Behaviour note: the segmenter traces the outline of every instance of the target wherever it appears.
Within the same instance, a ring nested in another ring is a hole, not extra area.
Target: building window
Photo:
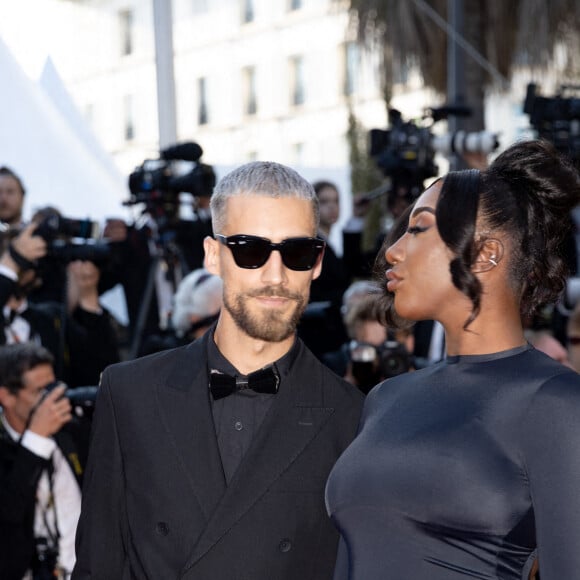
[[[344,71],[344,79],[343,94],[347,96],[352,95],[357,91],[358,75],[360,59],[360,50],[358,44],[355,42],[349,42],[344,45],[344,62],[345,66]]]
[[[257,111],[256,79],[255,71],[255,67],[245,67],[242,72],[242,84],[244,113],[247,115],[255,115]]]
[[[207,79],[204,77],[202,77],[197,80],[198,115],[198,125],[206,125],[209,121],[208,109],[207,90]]]
[[[291,103],[294,105],[302,105],[305,101],[305,84],[304,59],[300,56],[295,56],[290,59],[290,70],[291,92]]]
[[[126,141],[130,141],[134,139],[135,135],[134,116],[134,110],[133,95],[126,95],[123,100],[124,118],[124,137]]]
[[[124,10],[119,12],[119,18],[121,38],[120,37],[121,47],[121,55],[129,55],[133,53],[133,12],[130,10]]]
[[[303,8],[303,0],[288,0],[288,7],[289,11],[294,11],[299,10]]]
[[[242,0],[242,23],[249,23],[255,21],[255,9],[254,0]]]

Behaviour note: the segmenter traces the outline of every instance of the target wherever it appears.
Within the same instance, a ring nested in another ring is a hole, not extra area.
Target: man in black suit
[[[77,563],[72,578],[110,579],[267,580],[323,580],[332,578],[338,537],[325,514],[324,489],[329,470],[356,433],[363,394],[323,366],[296,336],[296,325],[308,301],[310,282],[320,274],[324,242],[316,237],[318,214],[316,197],[311,185],[290,168],[271,162],[253,162],[236,169],[218,182],[211,201],[214,237],[204,240],[206,270],[223,278],[223,306],[217,323],[202,337],[189,345],[111,367],[104,372],[97,401],[77,539]]]
[[[0,475],[0,577],[4,580],[21,580],[27,572],[32,572],[34,578],[56,577],[56,570],[69,575],[74,564],[74,537],[80,509],[80,482],[84,454],[78,449],[79,440],[67,426],[72,418],[70,401],[62,396],[65,388],[62,384],[47,393],[47,387],[55,382],[52,355],[43,347],[30,343],[23,343],[0,347]]]

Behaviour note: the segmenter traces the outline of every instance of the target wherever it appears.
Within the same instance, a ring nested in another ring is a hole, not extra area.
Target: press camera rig
[[[384,174],[391,179],[390,196],[400,196],[403,189],[410,202],[422,191],[424,180],[438,175],[438,167],[434,159],[437,153],[444,155],[461,154],[468,152],[489,154],[498,147],[499,142],[496,134],[487,131],[469,132],[461,130],[441,135],[436,134],[431,130],[434,124],[451,116],[468,116],[472,113],[469,108],[461,106],[445,106],[438,108],[428,108],[421,121],[404,121],[401,112],[395,109],[389,109],[390,129],[370,129],[370,154]]]
[[[556,95],[551,97],[538,96],[537,91],[537,85],[533,83],[528,83],[524,106],[524,111],[529,117],[530,124],[536,132],[538,137],[550,141],[558,151],[568,156],[580,169],[580,98],[571,94],[580,94],[580,85],[561,85]]]

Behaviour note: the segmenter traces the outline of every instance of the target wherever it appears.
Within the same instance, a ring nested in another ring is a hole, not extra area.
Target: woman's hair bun
[[[531,140],[518,143],[509,148],[495,159],[488,169],[488,173],[508,182],[511,189],[516,193],[527,196],[533,196],[546,208],[550,207],[559,212],[564,211],[569,211],[580,203],[580,174],[569,159],[562,154],[548,141],[540,140]]]

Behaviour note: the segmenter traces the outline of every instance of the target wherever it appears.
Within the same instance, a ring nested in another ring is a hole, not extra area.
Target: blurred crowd
[[[38,442],[29,441],[26,467],[10,481],[3,481],[0,496],[0,532],[13,540],[14,570],[7,569],[5,578],[15,578],[28,568],[33,555],[20,549],[31,542],[12,533],[15,528],[35,536],[34,578],[41,578],[43,547],[38,541],[59,544],[64,577],[72,567],[74,524],[80,509],[80,490],[92,408],[100,375],[107,365],[186,344],[202,335],[216,322],[222,303],[222,280],[204,269],[203,238],[213,235],[208,195],[193,197],[192,217],[188,219],[147,211],[133,224],[121,219],[108,219],[98,243],[74,243],[69,221],[55,207],[40,208],[28,223],[23,222],[23,206],[27,194],[22,179],[8,167],[0,167],[0,292],[3,326],[0,336],[0,463],[14,462],[15,443],[30,426],[30,417],[35,416],[37,432],[54,439],[71,471],[63,481],[38,483],[42,489],[44,523],[28,503],[15,504],[14,497],[21,495],[23,481],[32,481],[54,450],[38,449]],[[363,231],[369,199],[355,196],[351,216],[342,233],[342,249],[338,253],[328,240],[341,212],[338,186],[326,180],[313,183],[320,207],[319,236],[327,241],[321,276],[312,283],[310,301],[298,326],[298,334],[323,363],[365,393],[386,378],[431,364],[445,355],[442,327],[430,321],[419,322],[408,330],[393,330],[378,322],[375,297],[383,291],[383,281],[373,279],[373,263],[387,232],[382,230],[372,251],[363,250]],[[570,285],[559,306],[528,322],[528,339],[533,346],[580,372],[580,292],[576,292],[578,251],[575,237],[570,238]],[[101,303],[102,293],[118,285],[123,288],[129,323],[123,326]],[[66,494],[67,516],[54,512],[46,522],[53,494]],[[411,200],[398,195],[395,203],[388,205],[392,224]],[[42,410],[46,401],[53,403],[57,397],[62,397],[62,412],[57,418]],[[48,393],[39,401],[39,391]]]
[[[108,219],[97,243],[85,239],[76,247],[71,241],[81,228],[51,207],[38,209],[28,224],[23,222],[23,208],[26,196],[23,179],[8,167],[0,167],[0,220],[2,227],[0,253],[0,293],[3,311],[2,345],[30,341],[43,346],[53,354],[56,377],[72,388],[97,385],[100,373],[107,365],[184,344],[201,335],[216,320],[221,304],[221,282],[203,269],[203,238],[213,234],[208,196],[193,196],[191,218],[181,219],[174,208],[169,212],[157,207],[146,207],[140,219],[131,224],[122,219]],[[440,360],[445,350],[441,328],[429,321],[420,322],[407,332],[394,332],[378,323],[373,308],[373,295],[382,292],[382,281],[373,279],[373,263],[387,231],[380,231],[374,249],[363,251],[363,231],[370,202],[364,195],[355,198],[342,234],[342,249],[338,253],[329,241],[331,230],[339,220],[341,209],[338,187],[327,180],[313,183],[320,205],[319,236],[327,241],[321,276],[312,283],[309,304],[297,329],[301,338],[324,363],[365,390],[386,377]],[[571,236],[569,249],[571,278],[568,290],[559,306],[528,322],[530,343],[577,369],[580,314],[577,304],[577,240]],[[101,304],[101,294],[118,285],[123,288],[129,324],[123,325]],[[392,224],[413,199],[399,193],[385,196],[388,223]]]

